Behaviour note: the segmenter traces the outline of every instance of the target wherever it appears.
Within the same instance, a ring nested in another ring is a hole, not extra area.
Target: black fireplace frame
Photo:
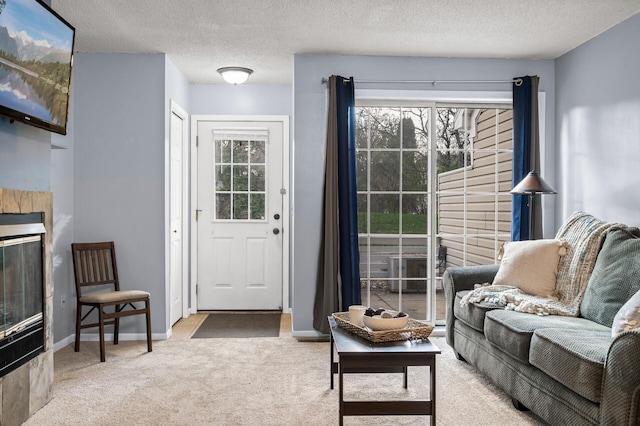
[[[17,237],[39,235],[41,247],[41,282],[42,287],[41,296],[42,317],[24,328],[0,339],[0,378],[23,365],[45,351],[45,344],[46,292],[46,267],[44,213],[29,213],[25,214],[15,213],[0,214],[0,225],[18,225],[19,233],[15,235],[0,235],[0,239],[4,240]]]

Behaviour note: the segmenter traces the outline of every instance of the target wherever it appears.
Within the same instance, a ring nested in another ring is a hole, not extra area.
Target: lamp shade
[[[540,193],[555,194],[557,193],[551,186],[547,184],[541,176],[535,171],[531,171],[519,182],[509,193],[516,194],[535,194]]]
[[[235,85],[244,83],[253,72],[251,69],[242,67],[225,67],[217,69],[217,72],[221,74],[224,80],[229,83]]]

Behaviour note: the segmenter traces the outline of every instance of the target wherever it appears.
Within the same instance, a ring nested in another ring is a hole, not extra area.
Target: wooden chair
[[[119,322],[121,317],[144,314],[146,318],[146,326],[148,351],[152,352],[152,346],[150,312],[150,294],[144,291],[136,290],[120,291],[116,260],[114,242],[101,242],[97,243],[71,243],[77,298],[76,333],[75,338],[75,351],[78,352],[80,347],[80,330],[86,328],[99,327],[100,343],[100,354],[101,362],[105,362],[105,346],[104,329],[105,325],[114,325],[114,344],[118,344],[119,330]],[[92,311],[98,309],[98,322],[82,324]],[[84,306],[92,308],[82,316]],[[144,307],[138,308],[133,303],[143,303]],[[92,290],[85,294],[84,290]]]

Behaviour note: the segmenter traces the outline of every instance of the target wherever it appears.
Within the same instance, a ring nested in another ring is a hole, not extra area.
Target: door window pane
[[[370,219],[370,233],[377,234],[398,234],[399,230],[399,195],[395,194],[370,194],[370,201],[369,211]]]
[[[403,194],[402,201],[402,234],[428,234],[428,220],[427,216],[428,210],[428,194]]]
[[[222,163],[231,163],[231,140],[215,140],[215,162],[219,164]]]
[[[248,153],[249,141],[241,140],[235,140],[233,143],[233,161],[235,164],[242,163],[248,163]]]
[[[264,194],[251,194],[251,215],[250,219],[255,220],[265,220],[265,198]]]
[[[251,183],[250,187],[251,191],[265,191],[265,165],[250,165],[251,174],[250,172],[251,178]]]
[[[215,167],[216,173],[216,178],[215,187],[216,191],[231,191],[231,166],[227,165],[219,165]]]
[[[216,219],[231,219],[231,194],[222,194],[218,193],[220,194],[216,194]]]
[[[234,191],[248,191],[248,183],[249,179],[248,172],[248,166],[242,165],[243,166],[234,165],[233,168],[234,173],[233,180],[233,187]]]
[[[233,218],[239,220],[248,219],[249,205],[248,207],[249,201],[248,194],[233,194]]]
[[[260,163],[265,163],[265,141],[260,140],[256,141],[252,141],[251,146],[251,154],[250,159],[251,163],[255,164]]]
[[[400,169],[400,151],[391,152],[385,151],[380,152],[376,151],[371,152],[371,168],[373,172],[370,177],[370,191],[400,191],[400,186],[399,182],[401,170]]]
[[[402,154],[402,188],[404,192],[415,191],[427,191],[428,187],[428,171],[427,154],[417,151],[404,151]]]

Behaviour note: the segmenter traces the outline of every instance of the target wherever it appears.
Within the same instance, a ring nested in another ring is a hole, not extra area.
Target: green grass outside
[[[399,234],[399,215],[396,213],[371,213],[370,218],[371,234]],[[427,215],[413,214],[402,214],[403,229],[402,234],[427,234]],[[358,229],[360,233],[367,233],[367,226],[366,212],[358,212]]]

